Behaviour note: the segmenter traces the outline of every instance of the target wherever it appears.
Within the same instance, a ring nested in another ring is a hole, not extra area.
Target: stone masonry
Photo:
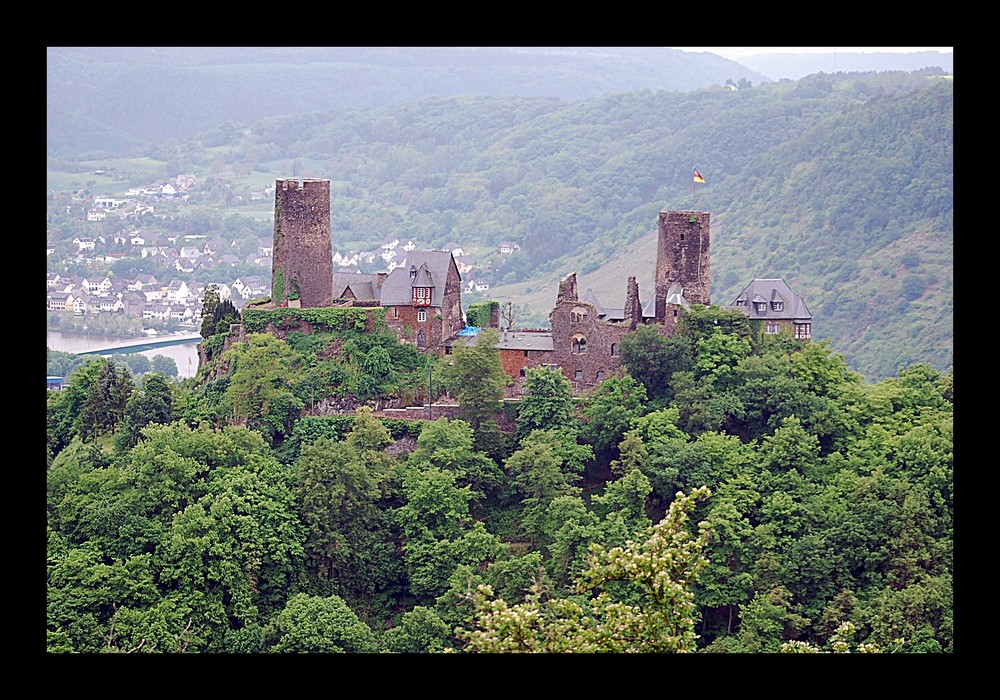
[[[301,308],[318,308],[331,306],[333,291],[333,269],[330,206],[330,181],[326,179],[276,179],[272,273],[272,300],[275,306],[297,306]]]
[[[672,284],[680,284],[683,296],[688,304],[710,305],[710,240],[709,213],[694,211],[660,211],[658,229],[657,258],[655,274],[655,297],[654,316],[655,322],[662,325],[667,319],[667,301]]]

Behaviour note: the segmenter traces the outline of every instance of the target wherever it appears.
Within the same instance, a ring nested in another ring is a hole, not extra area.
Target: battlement
[[[276,179],[275,184],[276,188],[287,190],[292,187],[299,190],[310,189],[320,189],[328,193],[330,181],[328,179],[310,178],[287,178],[285,179]]]

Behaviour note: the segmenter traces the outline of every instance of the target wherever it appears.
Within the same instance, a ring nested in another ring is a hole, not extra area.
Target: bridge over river
[[[89,354],[95,354],[105,356],[116,354],[124,354],[139,353],[171,346],[196,344],[202,341],[200,333],[189,333],[168,336],[161,338],[134,338],[109,342],[96,348],[92,347],[82,350],[71,351],[80,355]]]

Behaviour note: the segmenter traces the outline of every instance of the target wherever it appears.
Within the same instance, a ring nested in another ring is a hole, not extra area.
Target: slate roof
[[[333,277],[333,300],[344,298],[345,291],[349,288],[357,300],[379,300],[378,279],[378,274],[348,273],[334,272]]]
[[[780,279],[755,279],[747,286],[728,308],[740,310],[748,314],[751,319],[764,319],[787,320],[798,322],[807,322],[812,320],[812,316],[801,297],[793,293],[789,287]],[[754,302],[766,302],[765,312],[757,312]],[[776,301],[783,302],[783,307],[781,311],[773,310],[772,303]]]
[[[393,269],[382,284],[380,301],[383,306],[408,305],[412,302],[412,286],[432,287],[431,307],[442,307],[445,287],[452,261],[452,253],[441,251],[420,251],[414,250],[407,255],[408,264]],[[415,277],[411,277],[411,269],[415,272]]]
[[[552,332],[548,331],[519,331],[509,330],[505,332],[501,330],[501,339],[494,347],[501,350],[523,350],[554,351]],[[478,335],[460,336],[467,346],[476,346]]]

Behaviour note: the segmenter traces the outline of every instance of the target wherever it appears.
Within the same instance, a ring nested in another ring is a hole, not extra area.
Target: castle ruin
[[[272,300],[275,306],[286,306],[302,308],[331,307],[333,300],[333,263],[330,206],[330,181],[326,179],[293,179],[276,179],[272,271]]]

